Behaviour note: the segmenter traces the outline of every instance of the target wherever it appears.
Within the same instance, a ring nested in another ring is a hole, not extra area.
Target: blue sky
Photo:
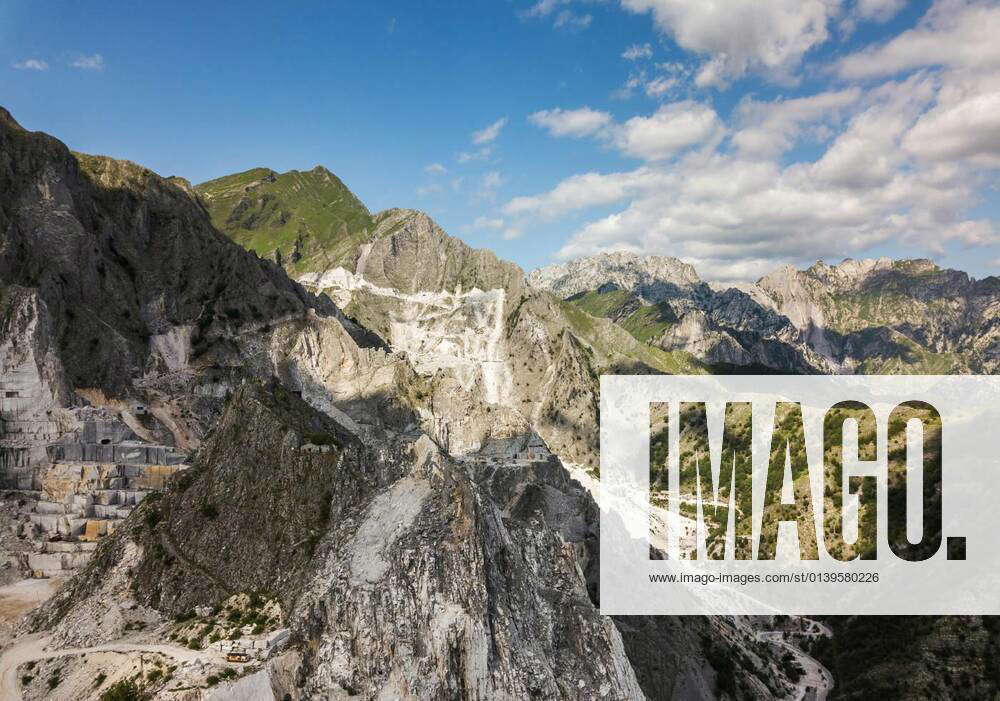
[[[995,188],[1000,155],[999,6],[962,0],[727,0],[468,0],[461,2],[298,3],[178,4],[0,2],[0,101],[25,127],[50,132],[77,150],[126,158],[196,182],[256,166],[306,169],[321,163],[335,172],[374,210],[399,205],[427,210],[447,231],[530,268],[576,255],[621,248],[686,258],[708,279],[749,280],[778,265],[876,255],[930,257],[980,276],[998,271],[1000,199]]]

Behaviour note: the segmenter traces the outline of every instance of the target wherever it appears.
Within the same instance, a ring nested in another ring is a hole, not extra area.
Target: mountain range
[[[400,208],[372,214],[337,177],[322,167],[285,173],[259,168],[195,185],[123,161],[74,153],[51,136],[26,131],[0,109],[0,375],[17,402],[0,407],[0,478],[35,513],[67,466],[48,446],[86,435],[89,425],[127,427],[137,443],[183,450],[187,464],[113,526],[72,578],[22,623],[18,633],[42,633],[51,649],[78,648],[115,640],[200,649],[240,631],[231,622],[250,619],[251,636],[288,629],[287,645],[228,687],[236,699],[252,687],[275,699],[342,698],[771,698],[806,693],[798,661],[759,640],[760,620],[599,616],[598,610],[598,393],[601,374],[744,372],[819,373],[995,373],[1000,355],[1000,278],[976,280],[926,261],[855,261],[776,270],[746,289],[716,289],[679,259],[607,253],[530,272],[448,235],[426,214]],[[835,636],[812,652],[834,672],[842,699],[890,690],[913,696],[939,691],[940,679],[906,671],[929,660],[955,626],[949,619],[896,623],[902,646],[857,657],[850,647],[867,632],[867,621],[831,621]],[[987,665],[999,635],[988,619],[972,620],[976,633],[955,646],[966,659],[945,687],[948,698],[982,698],[1000,687]],[[222,672],[210,665],[178,667],[146,685],[155,698],[179,698],[177,688],[212,688]],[[38,531],[15,527],[30,516],[7,512],[26,552],[42,546]],[[79,659],[62,663],[54,691],[88,675]],[[24,691],[37,694],[44,679],[21,671]],[[103,490],[73,492],[92,509]]]

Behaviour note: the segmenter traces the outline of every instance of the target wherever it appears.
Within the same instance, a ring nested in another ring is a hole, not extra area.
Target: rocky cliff
[[[783,267],[759,280],[752,294],[756,300],[786,316],[801,333],[802,339],[841,371],[874,374],[996,372],[1000,356],[1000,278],[972,279],[964,272],[942,269],[929,260],[846,260],[834,267],[820,262],[803,271]]]
[[[777,371],[847,373],[909,373],[993,372],[998,363],[1000,280],[993,276],[977,282],[963,272],[941,269],[930,261],[846,260],[835,266],[818,263],[803,272],[787,266],[767,275],[746,290],[716,290],[699,279],[692,268],[672,258],[644,258],[628,253],[602,254],[534,271],[527,278],[532,285],[550,290],[592,314],[611,318],[641,341],[666,349],[682,349],[710,364],[726,368],[747,367]]]
[[[185,453],[188,460],[101,538],[88,563],[26,624],[59,648],[114,642],[120,651],[154,649],[180,660],[192,650],[204,657],[149,678],[146,689],[158,699],[213,685],[229,674],[208,645],[258,644],[267,661],[252,662],[254,687],[277,698],[711,698],[721,682],[742,698],[764,697],[788,686],[778,663],[762,652],[767,684],[746,667],[714,669],[709,653],[755,649],[750,628],[722,634],[711,622],[603,619],[596,609],[597,505],[552,453],[594,455],[597,369],[623,355],[613,349],[618,328],[589,329],[551,295],[526,289],[517,268],[466,248],[414,213],[389,213],[375,219],[378,233],[352,255],[354,283],[336,288],[353,316],[374,321],[372,331],[342,313],[314,279],[310,293],[271,263],[217,233],[200,198],[182,180],[164,179],[136,165],[72,153],[53,138],[24,131],[4,112],[0,124],[0,264],[2,369],[19,402],[4,405],[5,477],[30,486],[68,459],[84,471],[107,461],[128,480],[139,456]],[[100,691],[128,668],[122,661],[99,657],[96,687]],[[432,256],[414,285],[413,253]],[[77,663],[45,663],[53,676]],[[449,352],[461,362],[435,368]],[[10,437],[28,421],[34,433]]]

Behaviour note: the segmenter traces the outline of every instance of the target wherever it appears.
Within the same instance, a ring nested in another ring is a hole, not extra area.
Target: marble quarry
[[[19,564],[24,572],[35,578],[69,575],[86,563],[100,538],[110,533],[150,492],[162,490],[171,476],[187,467],[185,455],[172,446],[153,444],[142,440],[114,412],[89,407],[65,410],[59,421],[11,418],[26,415],[32,399],[11,388],[12,383],[6,379],[0,386],[0,414],[3,418],[3,460],[0,464],[0,479],[5,488],[24,492],[34,497],[26,501],[22,519],[16,526],[19,536],[34,543],[34,552],[21,553]]]

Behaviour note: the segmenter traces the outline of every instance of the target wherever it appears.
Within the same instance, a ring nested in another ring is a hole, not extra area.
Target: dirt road
[[[23,637],[0,654],[0,697],[6,701],[21,701],[21,697],[17,675],[17,668],[26,662],[70,655],[79,655],[100,652],[143,652],[163,654],[181,662],[197,660],[223,660],[223,655],[207,650],[197,651],[175,646],[158,644],[113,643],[84,648],[71,648],[47,649],[48,635],[33,635]]]

